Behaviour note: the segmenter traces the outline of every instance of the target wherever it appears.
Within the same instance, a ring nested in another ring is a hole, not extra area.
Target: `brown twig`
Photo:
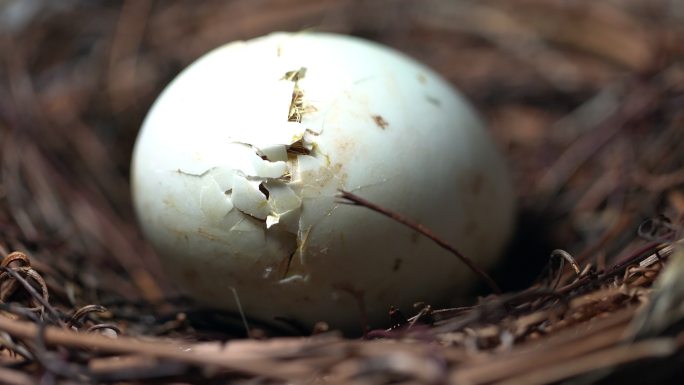
[[[400,223],[428,238],[444,249],[450,252],[458,258],[484,281],[495,294],[501,294],[501,290],[492,278],[486,272],[476,265],[473,261],[447,242],[442,239],[426,227],[407,218],[402,215],[382,207],[376,204],[362,198],[348,191],[340,190],[339,192],[342,199],[342,203],[365,207],[388,217],[399,223]]]
[[[50,314],[53,322],[61,326],[63,326],[60,316],[56,309],[51,305],[49,303],[47,299],[47,289],[45,284],[37,273],[30,268],[23,268],[28,275],[35,279],[39,279],[43,293],[39,294],[33,286],[16,271],[11,268],[0,266],[0,270],[9,275],[23,286],[31,296],[35,300]],[[35,274],[31,274],[32,271]]]
[[[33,385],[37,383],[36,379],[23,372],[6,368],[0,368],[0,377],[5,384],[12,385]]]
[[[580,279],[563,287],[558,289],[558,293],[565,294],[578,289],[586,285],[598,286],[606,281],[622,274],[629,266],[649,257],[652,255],[659,255],[663,257],[669,256],[672,252],[671,247],[660,243],[653,242],[648,244],[627,256],[625,259],[615,264],[605,272],[597,277],[587,276]]]
[[[551,289],[555,290],[560,282],[563,275],[563,272],[565,265],[566,260],[570,264],[577,277],[579,277],[581,273],[581,270],[578,263],[576,261],[569,253],[561,249],[554,249],[550,255],[549,262],[546,267],[550,274],[554,273],[553,272],[552,264],[555,259],[559,259],[560,263],[555,279],[550,279],[549,282],[553,282]],[[548,277],[551,278],[552,276]]]
[[[69,327],[78,326],[82,321],[82,319],[91,313],[102,313],[107,311],[106,307],[100,305],[93,304],[87,305],[80,308],[66,321],[66,326]]]
[[[282,364],[277,364],[273,359],[273,355],[289,344],[284,341],[280,342],[281,349],[271,349],[271,355],[260,355],[249,347],[256,346],[268,347],[268,343],[261,343],[230,345],[222,350],[218,345],[213,347],[210,354],[197,349],[193,344],[183,343],[179,341],[143,340],[122,336],[115,339],[97,334],[90,334],[78,333],[65,329],[50,326],[46,326],[44,332],[44,340],[46,345],[57,345],[66,347],[86,349],[96,349],[102,352],[125,354],[137,354],[188,363],[205,367],[213,367],[284,380],[292,380],[304,378],[310,374],[309,370],[304,370],[301,366]],[[0,330],[4,331],[17,338],[30,340],[37,338],[41,329],[33,323],[13,320],[0,316]],[[301,346],[316,346],[323,342],[312,341],[308,342],[302,341]],[[270,345],[274,347],[280,343],[275,342]],[[262,348],[263,354],[268,351]]]

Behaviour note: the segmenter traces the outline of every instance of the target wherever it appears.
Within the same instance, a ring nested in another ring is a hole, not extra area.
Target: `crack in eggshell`
[[[200,188],[200,209],[209,221],[213,223],[217,223],[231,211],[234,206],[232,200],[227,197],[225,191],[221,189],[218,182],[213,178]]]
[[[256,178],[268,192],[268,197],[257,190],[256,183],[244,183],[244,179],[238,179],[237,183],[243,187],[250,186],[250,188],[233,189],[233,198],[236,208],[261,218],[265,216],[266,234],[274,229],[287,232],[296,238],[296,247],[290,250],[281,262],[279,284],[292,284],[308,281],[308,275],[306,267],[307,242],[309,235],[316,224],[335,209],[335,196],[342,183],[336,176],[326,155],[313,153],[316,146],[316,139],[322,132],[323,123],[315,119],[311,125],[302,122],[303,115],[317,109],[305,100],[303,91],[298,84],[304,77],[306,69],[302,67],[298,70],[287,72],[283,78],[290,81],[292,87],[289,102],[288,120],[290,124],[279,127],[278,135],[245,142],[263,162],[277,162],[287,159],[287,172],[280,176],[266,175],[257,173]],[[241,194],[250,194],[254,196],[243,200]],[[307,210],[303,210],[303,200],[307,201]],[[290,138],[289,142],[283,143],[283,138]]]
[[[296,241],[296,246],[288,256],[282,260],[280,268],[280,278],[278,282],[280,284],[286,284],[291,283],[304,282],[308,280],[309,275],[303,256],[303,250],[305,250],[306,240],[308,236],[308,231],[301,234],[297,234],[295,241]]]
[[[255,147],[257,154],[264,158],[261,159],[273,162],[274,161],[287,161],[288,159],[287,146],[279,144],[275,145],[258,148],[257,150]]]
[[[258,219],[265,221],[271,211],[266,196],[259,190],[259,186],[262,182],[259,180],[250,180],[240,175],[235,174],[233,178],[232,195],[232,200],[234,207],[246,214]]]
[[[194,176],[207,179],[200,191],[200,208],[207,219],[213,223],[218,224],[235,209],[235,214],[244,216],[229,227],[228,232],[239,232],[259,237],[279,239],[281,243],[288,245],[279,266],[265,267],[264,279],[275,278],[272,272],[277,270],[278,284],[295,284],[308,281],[307,260],[308,238],[315,226],[338,207],[335,201],[338,190],[343,187],[344,180],[338,176],[341,164],[332,164],[329,157],[316,148],[316,138],[323,133],[323,123],[318,116],[308,120],[307,112],[317,110],[304,99],[304,90],[298,86],[307,71],[304,67],[294,71],[289,71],[277,83],[274,94],[267,98],[265,110],[280,117],[280,122],[273,122],[274,126],[239,133],[230,137],[225,149],[228,159],[219,167],[214,167]]]
[[[264,186],[269,193],[268,203],[270,211],[266,219],[266,224],[267,228],[280,223],[284,228],[293,233],[296,233],[298,224],[297,224],[302,202],[300,197],[284,182],[271,179],[264,182]]]
[[[231,161],[229,167],[249,177],[266,178],[279,178],[288,173],[288,166],[286,161],[280,160],[267,160],[262,158],[255,149],[253,144],[233,142],[227,145],[226,151],[231,153]],[[276,150],[272,146],[270,148],[274,154]]]

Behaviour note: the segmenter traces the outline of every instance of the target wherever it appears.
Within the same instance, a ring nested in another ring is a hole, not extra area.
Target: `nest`
[[[462,384],[635,383],[678,382],[684,350],[682,319],[684,257],[678,246],[684,211],[684,6],[675,1],[448,1],[271,0],[243,2],[123,1],[0,1],[0,255],[0,381],[12,384],[102,382],[145,383],[200,383],[238,381],[253,383],[458,383]],[[274,31],[314,29],[358,35],[396,47],[433,67],[466,94],[488,120],[491,130],[510,162],[520,203],[518,234],[494,280],[508,294],[488,294],[487,289],[466,308],[437,309],[424,302],[406,316],[388,305],[388,324],[367,331],[362,339],[350,339],[321,327],[294,337],[253,324],[247,332],[228,315],[205,309],[182,297],[163,273],[159,261],[140,236],[130,204],[128,180],[129,162],[134,140],[146,112],[165,84],[197,57],[217,45]]]

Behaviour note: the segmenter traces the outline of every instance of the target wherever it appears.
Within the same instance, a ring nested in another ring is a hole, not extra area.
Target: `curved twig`
[[[362,198],[350,192],[343,190],[338,190],[342,199],[341,203],[365,207],[388,217],[406,226],[428,238],[444,249],[448,251],[457,257],[465,264],[485,282],[495,294],[502,294],[501,290],[495,282],[486,272],[476,265],[473,261],[447,242],[443,240],[426,227],[421,224],[412,221],[402,215],[384,208],[376,204]]]

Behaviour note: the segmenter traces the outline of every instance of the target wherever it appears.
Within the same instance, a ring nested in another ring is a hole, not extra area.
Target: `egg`
[[[276,33],[247,41],[233,42],[208,53],[189,66],[163,91],[147,115],[135,146],[132,167],[132,193],[141,228],[158,253],[171,278],[190,295],[214,307],[243,312],[248,318],[268,323],[286,320],[310,327],[320,320],[343,330],[357,331],[363,323],[377,328],[387,324],[390,305],[408,311],[416,301],[442,306],[465,295],[476,277],[458,258],[406,227],[372,211],[340,203],[339,190],[349,191],[429,228],[484,268],[495,263],[512,231],[514,196],[504,161],[471,105],[440,76],[420,63],[388,47],[353,37],[323,33]]]

